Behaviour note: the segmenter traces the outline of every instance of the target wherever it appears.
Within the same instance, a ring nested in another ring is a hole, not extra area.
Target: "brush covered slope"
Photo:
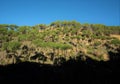
[[[47,64],[58,64],[65,61],[72,59],[78,59],[78,58],[85,61],[86,60],[90,58],[91,59],[97,61],[108,61],[111,59],[118,59],[120,55],[120,26],[107,26],[100,24],[80,24],[79,22],[73,21],[55,21],[57,22],[53,22],[49,25],[44,24],[40,24],[33,26],[19,26],[12,24],[0,24],[0,63],[1,65],[14,64],[27,61],[32,62]]]

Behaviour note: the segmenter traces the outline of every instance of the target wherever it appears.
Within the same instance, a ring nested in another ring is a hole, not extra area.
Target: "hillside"
[[[46,64],[59,64],[68,60],[73,59],[80,59],[84,61],[85,61],[90,58],[91,59],[97,61],[108,61],[112,59],[118,59],[120,55],[120,26],[106,26],[102,24],[87,24],[89,23],[83,24],[78,23],[80,22],[72,21],[55,21],[57,22],[53,22],[49,25],[44,24],[40,24],[33,26],[19,26],[12,24],[0,24],[0,64],[3,65],[22,62],[28,61],[29,62],[34,62]]]

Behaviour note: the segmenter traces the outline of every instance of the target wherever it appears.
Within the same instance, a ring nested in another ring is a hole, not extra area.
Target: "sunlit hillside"
[[[106,61],[110,60],[111,52],[112,54],[113,59],[117,59],[118,55],[119,52],[120,54],[120,26],[107,26],[100,24],[80,24],[79,22],[73,21],[55,21],[57,22],[53,22],[49,25],[44,24],[40,24],[33,26],[19,26],[12,24],[0,24],[0,64],[3,65],[9,64],[22,62],[26,61],[33,62],[48,64],[58,64],[62,62],[66,61],[72,58],[73,59],[80,59],[84,61],[89,58],[93,60],[100,61]]]

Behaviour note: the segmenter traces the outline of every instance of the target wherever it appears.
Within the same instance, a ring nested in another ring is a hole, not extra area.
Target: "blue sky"
[[[0,0],[0,24],[9,24],[26,25],[30,25],[30,26],[43,23],[45,24],[49,24],[54,21],[59,20],[75,20],[80,22],[81,23],[88,23],[95,24],[100,23],[98,24],[113,25],[120,25],[120,0]]]

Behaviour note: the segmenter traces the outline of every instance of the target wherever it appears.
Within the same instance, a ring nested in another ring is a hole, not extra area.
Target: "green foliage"
[[[10,24],[9,27],[10,30],[12,30],[16,31],[18,27],[18,26],[14,24]]]
[[[120,44],[119,36],[120,34],[120,26],[107,26],[100,24],[87,24],[89,23],[81,24],[76,21],[57,21],[53,22],[49,25],[44,24],[40,24],[33,26],[18,26],[13,24],[7,25],[9,24],[0,24],[0,51],[5,50],[7,50],[21,52],[21,48],[20,50],[18,50],[21,45],[23,45],[21,46],[27,45],[29,54],[25,54],[28,56],[22,57],[26,60],[30,58],[26,58],[29,57],[36,52],[43,52],[46,57],[48,57],[48,53],[50,53],[52,52],[51,56],[62,56],[67,59],[71,56],[73,56],[74,59],[76,55],[80,50],[85,55],[83,56],[87,56],[91,58],[99,61],[100,60],[104,60],[103,55],[105,56],[106,55],[107,57],[107,52],[104,52],[111,49],[110,47],[114,48],[113,50],[117,51],[116,50]],[[117,33],[117,37],[111,37],[115,35],[116,35]],[[103,45],[107,43],[109,44],[105,46]],[[114,39],[117,38],[119,39]]]
[[[50,42],[44,42],[40,40],[34,40],[33,43],[39,47],[45,47],[43,48],[47,47],[57,49],[63,49],[61,50],[71,49],[73,47],[71,45],[67,44],[60,43]]]
[[[32,43],[39,47],[40,45],[41,47],[41,41],[43,44],[42,40],[38,39],[36,39],[32,41]]]
[[[21,43],[16,41],[11,41],[13,42],[8,42],[4,43],[2,49],[5,50],[10,50],[11,51],[18,50],[21,45]]]
[[[37,28],[41,30],[44,30],[47,26],[44,24],[40,24],[36,25],[36,29]]]
[[[98,46],[102,44],[101,43],[100,41],[96,41],[94,44],[94,46]]]
[[[110,34],[120,34],[120,26],[108,26],[106,29],[107,32],[108,30]]]
[[[81,24],[78,22],[73,20],[74,21],[56,21],[51,23],[50,26],[59,27],[65,27],[72,28],[70,27],[79,28],[81,27]]]
[[[29,26],[20,26],[18,29],[19,33],[22,34],[27,34],[29,32],[30,28]]]
[[[2,47],[2,50],[7,50],[9,43],[7,42],[8,43],[4,43]]]
[[[67,49],[71,49],[72,47],[72,46],[68,44],[58,43],[50,43],[50,47],[52,47],[56,49],[66,50]],[[51,46],[51,44],[52,44],[52,45]]]
[[[91,36],[92,32],[89,30],[83,30],[82,32],[84,36]]]
[[[19,41],[23,41],[27,40],[27,36],[26,38],[27,35],[19,35],[18,38]]]
[[[100,40],[111,39],[109,37],[105,36],[96,36],[94,33],[91,37],[94,39],[102,39]]]
[[[116,45],[120,45],[120,40],[118,39],[113,39],[113,41],[112,39],[110,43]]]
[[[8,29],[7,30],[6,26],[2,25],[0,25],[0,35],[7,35]]]

